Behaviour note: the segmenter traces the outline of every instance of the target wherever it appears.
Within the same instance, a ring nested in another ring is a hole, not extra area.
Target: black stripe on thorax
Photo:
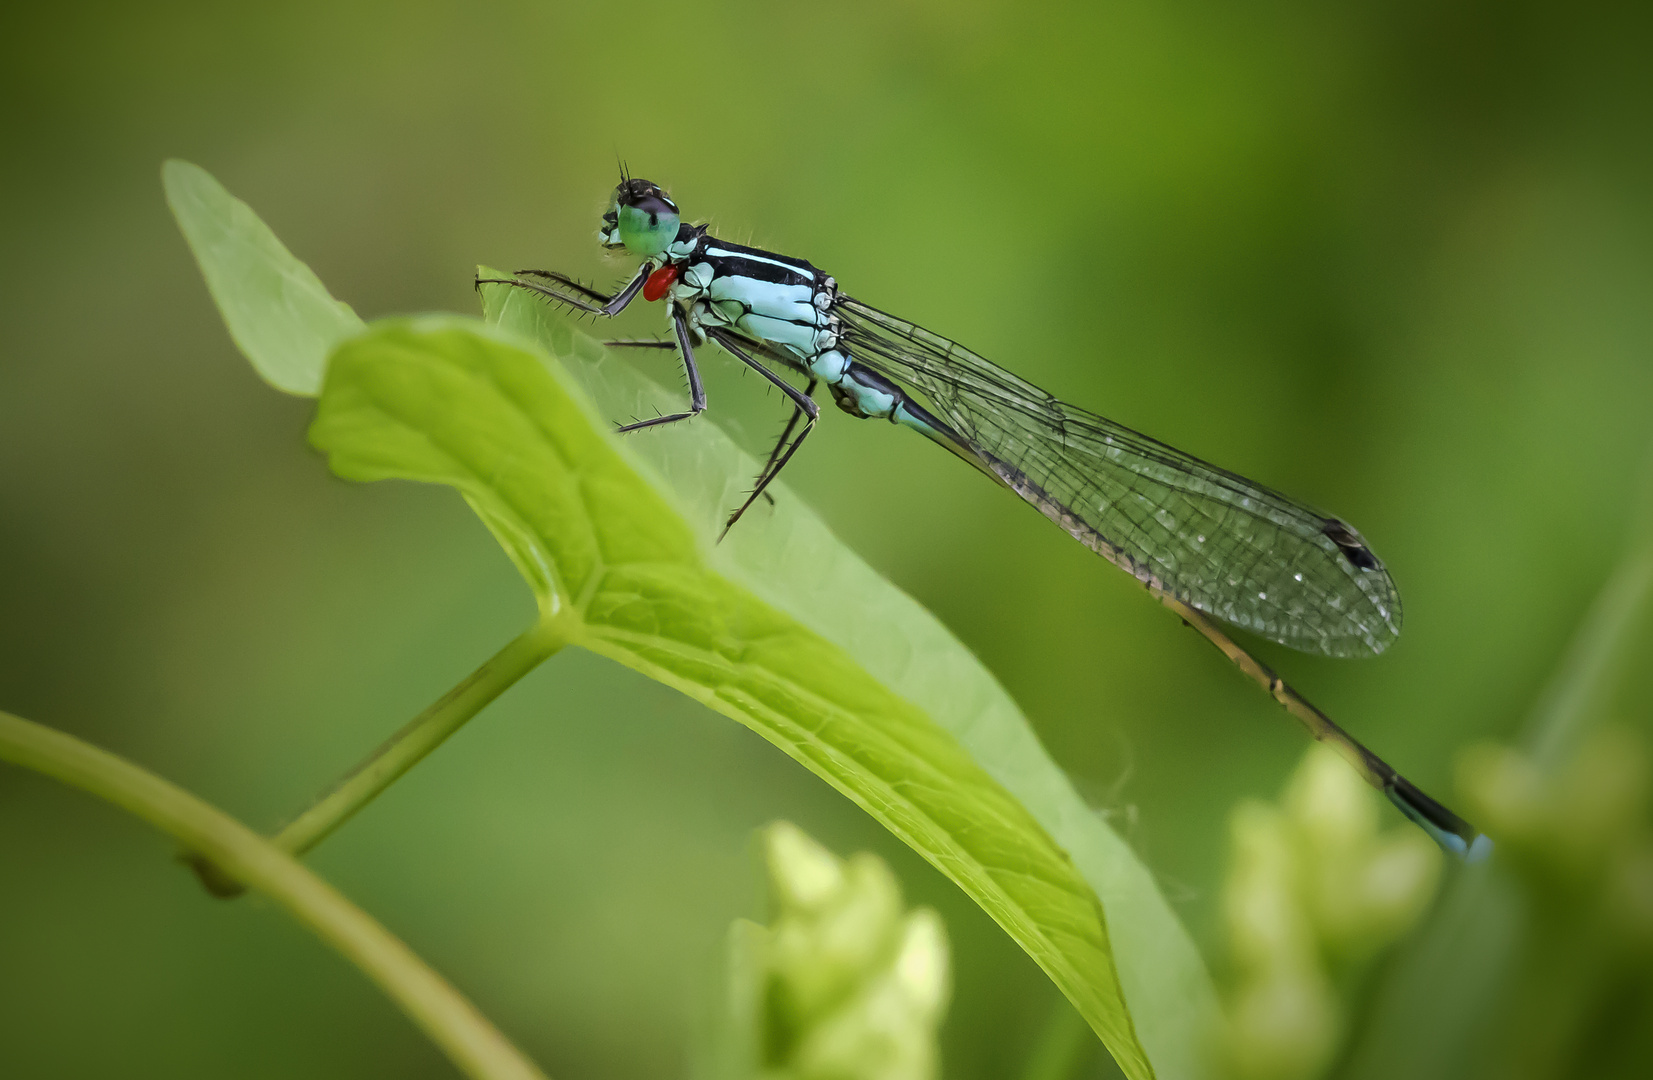
[[[742,276],[761,281],[793,285],[817,285],[826,277],[807,261],[731,243],[703,234],[690,261],[710,263],[718,275]]]

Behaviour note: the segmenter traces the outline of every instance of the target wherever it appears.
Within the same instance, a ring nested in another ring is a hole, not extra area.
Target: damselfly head
[[[678,235],[680,220],[678,208],[657,185],[643,179],[625,179],[616,189],[600,226],[599,237],[604,246],[610,248],[622,247],[645,258],[659,256]]]

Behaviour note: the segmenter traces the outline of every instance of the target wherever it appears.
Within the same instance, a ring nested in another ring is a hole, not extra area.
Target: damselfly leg
[[[760,475],[766,474],[774,467],[783,450],[787,446],[793,430],[804,415],[801,411],[795,409],[789,417],[785,427],[763,466]],[[801,393],[807,398],[813,399],[813,394],[820,381],[812,376]],[[772,503],[772,498],[765,492],[765,498]]]
[[[607,296],[563,274],[542,270],[516,270],[517,277],[506,279],[477,279],[475,284],[503,284],[522,288],[579,311],[607,318],[615,316],[625,309],[641,291],[652,269],[651,264],[645,263],[635,276],[612,296]],[[519,279],[523,275],[543,278],[556,283],[561,289]]]
[[[691,336],[685,319],[680,311],[674,311],[672,317],[679,352],[685,366],[691,398],[689,410],[619,426],[616,431],[623,433],[676,422],[693,417],[706,409],[707,401],[700,375],[695,363]]]
[[[792,386],[754,357],[728,333],[712,329],[708,335],[725,349],[782,390],[794,405],[794,413],[748,498],[728,519],[720,538],[725,535],[779,474],[812,430],[819,416],[819,407],[806,393]],[[794,438],[790,435],[800,417],[804,420],[803,428]],[[816,380],[810,379],[809,389],[813,390]]]
[[[651,264],[645,263],[642,269],[610,298],[564,274],[542,270],[519,270],[516,277],[508,279],[477,279],[476,285],[495,283],[514,286],[580,311],[609,319],[623,311],[639,294],[651,271]],[[667,424],[691,418],[706,409],[707,401],[700,374],[695,363],[691,336],[682,313],[674,310],[672,317],[677,342],[614,342],[606,344],[651,348],[677,348],[685,367],[691,399],[689,410],[618,426],[616,431],[624,433]],[[519,279],[523,275],[548,279],[561,289]]]
[[[794,408],[759,474],[760,477],[767,475],[775,466],[783,451],[791,441],[792,433],[805,414],[802,410]],[[678,345],[674,342],[659,340],[612,340],[602,342],[606,347],[658,350],[678,349]],[[802,393],[807,398],[811,398],[819,383],[818,378],[810,377]],[[761,493],[764,500],[772,505],[775,499],[764,489]]]

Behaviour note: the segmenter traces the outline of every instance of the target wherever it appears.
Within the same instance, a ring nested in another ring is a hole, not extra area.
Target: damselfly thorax
[[[659,268],[648,272],[642,294],[645,300],[665,298],[680,308],[697,341],[705,342],[711,329],[733,334],[757,352],[767,352],[772,359],[827,386],[840,408],[858,418],[891,420],[929,435],[944,427],[888,380],[855,361],[841,334],[842,322],[837,311],[840,299],[835,280],[806,261],[718,240],[701,227],[685,228],[665,253]]]

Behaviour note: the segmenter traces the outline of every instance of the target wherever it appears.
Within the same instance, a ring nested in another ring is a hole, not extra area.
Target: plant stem
[[[335,786],[330,792],[282,829],[272,840],[276,846],[297,856],[309,851],[426,756],[499,695],[560,649],[566,640],[561,625],[542,618],[392,736]]]
[[[1634,637],[1631,631],[1653,596],[1653,528],[1634,542],[1592,604],[1557,670],[1543,691],[1529,723],[1527,738],[1536,762],[1551,776],[1558,772],[1578,746],[1590,722],[1601,717],[1604,696],[1626,658],[1625,653]]]
[[[438,1045],[462,1072],[478,1080],[544,1080],[544,1075],[469,1002],[395,936],[286,853],[213,806],[136,765],[64,733],[0,711],[0,758],[94,794],[142,818],[240,881],[266,894],[374,981]]]

